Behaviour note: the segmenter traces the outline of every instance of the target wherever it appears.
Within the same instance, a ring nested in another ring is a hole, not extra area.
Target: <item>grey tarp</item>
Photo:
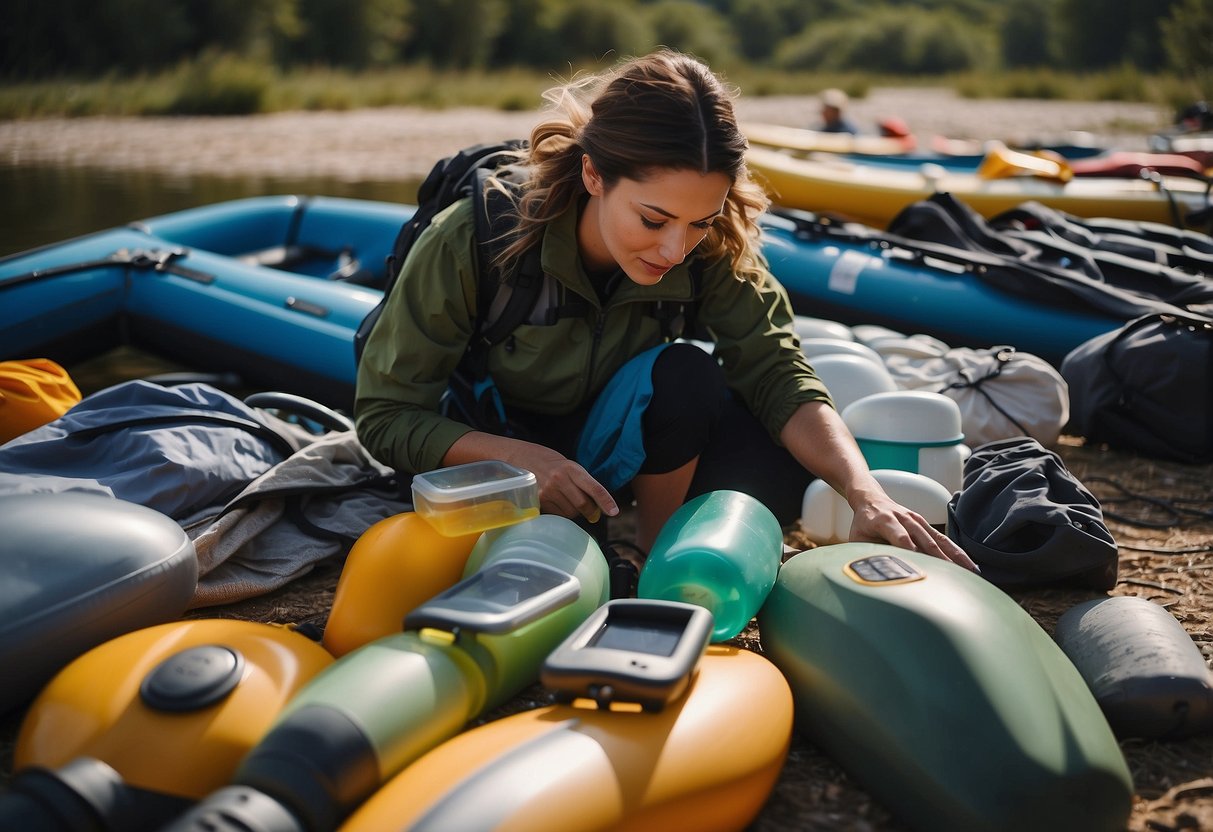
[[[170,387],[134,380],[94,393],[55,421],[0,446],[0,495],[78,491],[98,493],[154,508],[178,521],[195,541],[201,576],[193,607],[228,603],[270,591],[309,571],[321,559],[344,556],[355,539],[375,521],[409,508],[388,483],[391,471],[369,457],[351,430],[318,436],[202,383]]]

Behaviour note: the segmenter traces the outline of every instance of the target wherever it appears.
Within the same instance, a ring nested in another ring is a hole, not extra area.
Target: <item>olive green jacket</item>
[[[355,417],[359,439],[374,457],[400,471],[414,473],[437,469],[450,446],[471,428],[438,414],[439,400],[471,337],[477,305],[477,259],[470,199],[463,199],[441,212],[418,238],[364,350],[357,374]],[[653,300],[690,300],[693,284],[685,263],[670,270],[655,286],[642,286],[624,278],[603,305],[581,264],[576,241],[577,209],[572,209],[549,224],[542,241],[541,260],[545,273],[585,301],[586,316],[561,318],[551,325],[521,325],[508,340],[490,349],[489,368],[507,410],[512,406],[536,413],[563,414],[591,401],[625,361],[662,341],[661,325],[651,313]],[[705,268],[695,318],[711,335],[729,384],[775,438],[800,403],[829,399],[827,391],[802,354],[791,328],[791,307],[785,291],[771,276],[761,289],[734,276],[726,259]]]

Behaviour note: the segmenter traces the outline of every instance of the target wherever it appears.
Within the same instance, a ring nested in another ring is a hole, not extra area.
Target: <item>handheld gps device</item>
[[[489,565],[409,612],[404,619],[404,629],[434,628],[453,632],[498,634],[511,632],[576,600],[580,592],[580,583],[576,577],[552,566],[522,559],[503,559]]]
[[[681,602],[650,599],[615,599],[602,606],[548,656],[541,670],[540,681],[552,691],[557,702],[570,702],[577,698],[593,699],[600,708],[607,708],[614,702],[635,702],[650,711],[657,711],[683,694],[709,641],[714,624],[712,615],[706,608]]]

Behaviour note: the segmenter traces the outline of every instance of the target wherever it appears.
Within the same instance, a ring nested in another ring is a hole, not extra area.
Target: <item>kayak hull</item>
[[[1082,217],[1105,217],[1183,225],[1189,214],[1208,205],[1204,183],[1193,179],[1164,177],[1159,181],[1114,177],[1078,177],[1064,183],[1037,176],[1010,176],[1003,178],[983,178],[974,172],[924,169],[907,170],[844,159],[805,159],[767,148],[753,147],[747,152],[747,162],[776,203],[784,207],[832,214],[884,229],[902,209],[937,192],[949,192],[988,219],[1028,201],[1036,201],[1063,212]]]
[[[884,545],[852,543],[807,550],[786,561],[758,620],[764,653],[786,674],[796,699],[797,728],[828,753],[895,814],[916,829],[1017,830],[1120,830],[1126,826],[1134,789],[1123,755],[1099,706],[1077,670],[1051,638],[1014,600],[980,577],[946,561]],[[897,559],[912,577],[882,582],[863,567],[874,558]]]

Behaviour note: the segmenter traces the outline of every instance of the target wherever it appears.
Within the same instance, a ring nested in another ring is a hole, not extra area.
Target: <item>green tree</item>
[[[1180,76],[1192,83],[1194,97],[1213,100],[1213,7],[1208,0],[1182,0],[1172,8],[1170,16],[1161,22],[1160,27],[1166,51],[1168,66]]]
[[[1006,5],[999,29],[1002,63],[1009,68],[1029,68],[1051,66],[1057,63],[1056,37],[1054,20],[1058,0],[1018,0],[1018,2]]]
[[[561,0],[505,0],[506,12],[495,44],[490,62],[495,66],[525,66],[549,68],[559,62],[560,49],[555,29],[559,22]]]
[[[1079,70],[1101,70],[1127,64],[1146,71],[1158,70],[1165,65],[1166,58],[1161,33],[1161,23],[1168,15],[1176,0],[1059,0],[1057,9],[1062,59],[1068,67]]]
[[[439,67],[454,69],[480,68],[486,66],[493,53],[496,40],[505,23],[507,10],[503,0],[422,0],[413,7],[412,22],[412,37],[408,48],[410,57],[422,58]]]
[[[776,54],[776,65],[792,70],[844,71],[853,70],[897,74],[936,74],[971,70],[988,66],[995,54],[993,34],[988,27],[969,22],[950,12],[934,12],[913,8],[886,8],[874,8],[857,19],[834,19],[807,27],[803,32],[782,42]]]
[[[409,0],[298,0],[300,25],[297,36],[287,42],[284,62],[341,66],[357,69],[369,66],[389,64],[399,59],[409,30],[408,19],[411,8]]]
[[[297,0],[192,0],[182,5],[188,12],[189,23],[193,36],[191,47],[186,54],[178,54],[177,59],[192,57],[205,53],[226,53],[268,61],[281,55],[289,42],[300,34],[301,28]],[[179,5],[175,3],[160,3],[166,7]]]
[[[563,6],[559,22],[556,28],[561,62],[601,64],[603,62],[612,63],[614,58],[639,54],[649,51],[654,41],[652,30],[634,4],[617,0],[572,0]]]
[[[693,54],[713,65],[725,65],[736,57],[736,47],[727,21],[713,9],[691,0],[659,0],[648,8],[648,20],[652,29],[655,43]]]
[[[766,0],[735,0],[729,10],[729,18],[733,26],[739,51],[743,57],[752,61],[764,61],[770,58],[779,42],[786,34],[783,18],[773,4]]]
[[[85,0],[10,0],[6,5],[4,25],[0,27],[3,48],[0,53],[6,76],[30,78],[115,71],[128,73],[144,69],[167,68],[195,51],[193,30],[187,9],[175,4],[146,0],[112,0],[102,3]]]

